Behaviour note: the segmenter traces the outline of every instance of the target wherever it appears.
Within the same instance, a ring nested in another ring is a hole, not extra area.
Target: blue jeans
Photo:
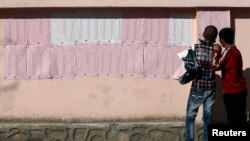
[[[199,107],[203,104],[203,120],[204,124],[203,135],[203,141],[207,141],[208,135],[208,125],[211,124],[212,120],[212,113],[215,95],[215,90],[213,89],[209,90],[205,90],[197,88],[191,88],[188,100],[186,114],[186,127],[185,140],[188,141],[194,141],[194,125],[195,119],[197,115]]]

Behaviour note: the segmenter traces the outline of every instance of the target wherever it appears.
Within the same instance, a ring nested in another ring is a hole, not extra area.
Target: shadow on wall
[[[246,68],[248,69],[245,69],[244,73],[243,71],[244,76],[247,81],[247,87],[248,91],[247,100],[246,106],[247,118],[248,122],[250,122],[250,68]]]
[[[1,95],[6,93],[7,92],[17,90],[19,86],[19,82],[15,80],[14,81],[6,85],[2,85],[4,84],[0,83],[0,97],[1,99]],[[3,55],[4,51],[2,51],[4,50],[0,51],[0,61],[4,62],[3,61]],[[1,20],[4,19],[3,11],[1,10],[0,9],[1,14],[0,12],[0,18]],[[3,45],[3,40],[5,39],[1,38],[0,39],[0,47],[4,46]],[[0,79],[4,79],[3,78],[3,76],[2,76],[3,74],[0,74]],[[0,80],[1,83],[2,80]]]
[[[17,81],[14,81],[14,82],[5,86],[4,84],[4,86],[0,84],[0,97],[2,93],[3,94],[7,92],[16,90],[18,88],[19,84]]]
[[[18,81],[14,80],[12,83],[5,85],[4,86],[1,82],[0,85],[0,96],[3,94],[7,93],[5,92],[13,91],[18,89],[19,83]],[[3,59],[2,54],[0,54],[0,61],[4,60]],[[3,77],[1,73],[0,75],[0,79],[3,79]]]
[[[222,91],[222,85],[220,79],[222,78],[218,75],[216,75],[216,92],[215,101],[213,117],[213,122],[216,123],[227,123],[227,115],[224,104],[223,96]],[[248,95],[247,96],[246,110],[247,118],[248,122],[250,122],[250,90],[250,68],[248,68],[243,71],[243,74],[247,82]]]
[[[223,93],[222,87],[221,78],[220,76],[216,74],[216,93],[215,98],[213,118],[213,122],[216,123],[226,123],[227,121],[227,117],[225,108],[223,98],[223,96],[222,91]]]

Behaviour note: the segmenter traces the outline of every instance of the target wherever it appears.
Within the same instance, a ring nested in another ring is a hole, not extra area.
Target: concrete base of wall
[[[185,122],[139,122],[133,123],[131,122],[127,123],[122,123],[61,123],[0,123],[0,141],[184,141],[185,127]],[[202,139],[202,125],[197,124],[195,128],[195,140],[198,141]]]

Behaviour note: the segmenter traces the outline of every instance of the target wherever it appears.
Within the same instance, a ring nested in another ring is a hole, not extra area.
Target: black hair
[[[233,44],[234,42],[234,38],[235,34],[233,29],[229,28],[222,28],[224,29],[220,30],[219,35],[219,37],[225,41],[225,43]]]
[[[216,41],[216,36],[217,38],[218,31],[216,27],[212,25],[207,26],[204,30],[204,34],[207,40],[208,40],[213,43]]]

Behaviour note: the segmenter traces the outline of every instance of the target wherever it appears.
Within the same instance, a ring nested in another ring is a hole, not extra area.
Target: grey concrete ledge
[[[185,126],[185,122],[126,122],[92,123],[14,123],[16,122],[5,123],[1,122],[0,125],[0,141],[184,141]],[[195,135],[196,141],[201,140],[202,136],[202,130],[203,128],[201,124],[196,124],[195,131]]]

